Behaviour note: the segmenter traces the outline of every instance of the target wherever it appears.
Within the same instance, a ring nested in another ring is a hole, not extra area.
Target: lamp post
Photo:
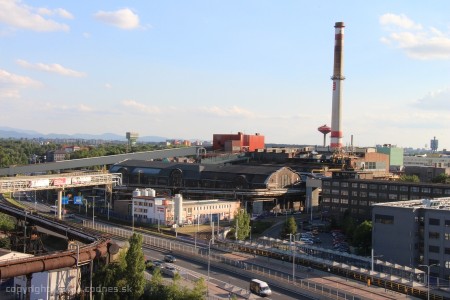
[[[383,257],[383,255],[375,256],[374,255],[374,250],[372,247],[371,252],[371,270],[373,273],[374,269],[374,258],[377,257]]]
[[[297,236],[301,233],[294,234],[290,233],[292,234],[289,234],[290,238],[290,243],[293,254],[292,255],[292,276],[294,283],[295,281],[295,256],[296,246],[295,242],[296,236]],[[292,245],[293,243],[294,247],[292,249]]]
[[[58,200],[55,200],[55,219],[57,217],[57,213],[58,209],[57,204]]]
[[[433,266],[439,266],[439,264],[434,264],[426,265],[422,264],[424,265],[417,265],[420,267],[427,267],[427,299],[429,300],[430,298],[430,268]]]
[[[24,228],[24,251],[22,252],[26,253],[26,220],[28,212],[26,211],[25,212]]]
[[[207,272],[208,276],[207,281],[207,296],[209,299],[209,290],[210,274],[210,256],[211,248],[211,244],[213,241],[213,239],[210,239],[208,245],[208,268]]]

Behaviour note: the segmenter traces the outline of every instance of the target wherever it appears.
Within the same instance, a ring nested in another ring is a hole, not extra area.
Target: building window
[[[366,162],[366,169],[376,169],[376,162]]]
[[[415,192],[415,193],[419,192],[419,187],[415,186],[411,187],[411,192]]]
[[[369,198],[377,198],[378,196],[376,192],[369,192]]]
[[[439,232],[429,232],[429,239],[439,239]]]
[[[399,188],[401,192],[408,192],[408,187],[406,186],[400,186],[400,188]]]
[[[389,189],[392,191],[397,191],[398,190],[398,186],[394,185],[391,185]]]
[[[348,204],[348,199],[341,199],[341,204]]]
[[[332,184],[332,186],[337,187],[339,186],[339,182],[337,181],[333,181]]]
[[[450,227],[450,220],[445,220],[445,227]]]
[[[375,223],[386,224],[394,224],[394,216],[388,215],[375,214]]]
[[[356,200],[351,200],[351,204],[354,205],[358,205],[358,201]]]
[[[358,196],[358,192],[356,191],[352,191],[352,196],[357,197]]]
[[[439,226],[440,224],[440,219],[438,219],[430,218],[429,221],[429,225],[434,225]]]
[[[334,189],[330,192],[334,195],[339,195],[339,190]]]
[[[442,194],[442,189],[438,188],[433,188],[433,194],[437,194],[438,195]]]
[[[348,182],[342,182],[341,185],[341,187],[348,187]]]
[[[359,203],[360,206],[367,206],[367,201],[365,200],[361,200]]]
[[[370,184],[369,187],[369,189],[377,189],[377,185],[375,184]]]
[[[448,268],[446,269],[450,268],[450,261],[445,261],[445,268]]]
[[[450,255],[450,248],[445,248],[445,249],[444,253],[448,255]]]
[[[341,195],[346,196],[348,196],[348,190],[341,190]]]
[[[398,195],[396,194],[389,194],[388,196],[389,200],[397,200],[398,199]]]
[[[363,189],[367,189],[367,184],[360,184],[360,188]]]
[[[322,200],[322,202],[327,203],[331,202],[330,201],[330,198],[328,197],[324,197]]]
[[[360,192],[360,197],[367,197],[367,193],[365,192]]]
[[[323,194],[330,194],[330,189],[323,189]]]
[[[330,182],[328,181],[323,181],[323,186],[330,186]]]
[[[425,187],[422,188],[422,193],[430,193],[431,192],[431,188]]]
[[[450,195],[450,189],[445,189],[444,194],[446,195]]]
[[[388,189],[387,185],[380,185],[380,190],[387,190]]]
[[[439,253],[439,246],[437,246],[429,245],[429,252],[434,253]]]
[[[357,188],[358,187],[358,183],[352,183],[352,188]]]
[[[339,201],[340,203],[339,198],[332,198],[332,202],[335,203],[339,203]]]
[[[398,200],[408,200],[408,198],[409,200],[408,195],[400,195],[400,199]]]

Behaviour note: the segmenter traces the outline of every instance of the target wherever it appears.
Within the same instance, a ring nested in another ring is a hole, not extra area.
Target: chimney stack
[[[335,26],[335,37],[334,58],[334,62],[333,75],[331,78],[333,82],[332,105],[331,135],[330,147],[333,149],[342,149],[342,138],[343,134],[341,124],[342,91],[342,82],[345,78],[343,75],[343,49],[344,31],[344,27],[345,27],[343,22],[336,22],[334,28]]]

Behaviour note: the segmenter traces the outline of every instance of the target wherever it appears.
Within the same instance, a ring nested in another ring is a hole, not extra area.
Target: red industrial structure
[[[257,133],[254,135],[247,135],[240,132],[236,134],[213,134],[213,150],[220,150],[228,152],[240,152],[244,151],[249,152],[253,152],[257,149],[265,149],[265,141],[264,136]]]
[[[341,117],[342,97],[343,89],[342,85],[345,78],[343,74],[343,61],[344,27],[345,27],[343,22],[335,22],[335,38],[334,57],[334,61],[333,76],[330,78],[333,80],[332,91],[333,89],[332,98],[332,109],[331,132],[331,136],[330,147],[334,149],[338,149],[342,148],[342,138],[343,134],[341,124]]]
[[[326,135],[331,132],[331,128],[329,126],[325,125],[324,125],[320,127],[319,126],[318,131],[322,133],[324,137],[323,138],[323,147],[326,147]]]

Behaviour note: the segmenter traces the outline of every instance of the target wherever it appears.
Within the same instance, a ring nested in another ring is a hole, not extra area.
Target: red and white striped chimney
[[[343,75],[343,51],[344,31],[344,27],[345,27],[343,22],[336,22],[334,28],[335,26],[335,36],[334,59],[334,64],[333,75],[331,78],[333,82],[332,107],[331,134],[330,147],[333,149],[338,149],[342,148],[342,140],[343,134],[341,126],[342,89],[342,82],[345,78]]]

